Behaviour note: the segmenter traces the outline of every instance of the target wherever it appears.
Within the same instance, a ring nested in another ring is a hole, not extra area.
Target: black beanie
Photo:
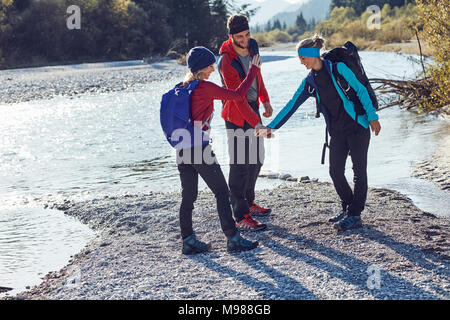
[[[214,54],[211,51],[204,47],[200,46],[196,47],[195,47],[190,50],[187,56],[187,65],[191,72],[195,72],[207,67],[215,63],[216,61]]]
[[[236,19],[232,21],[233,22],[229,24],[229,34],[233,34],[232,35],[239,33],[243,31],[249,30],[249,24],[247,19],[245,18],[241,18],[243,19]],[[240,18],[240,16],[237,17]]]

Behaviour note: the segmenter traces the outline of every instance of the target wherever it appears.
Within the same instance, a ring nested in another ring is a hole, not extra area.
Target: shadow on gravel
[[[432,271],[438,271],[446,276],[447,280],[450,280],[450,267],[449,256],[438,252],[433,252],[433,249],[404,243],[396,240],[374,228],[373,226],[365,226],[365,232],[360,234],[370,240],[377,242],[390,248],[391,249],[420,267]],[[427,258],[439,263],[445,264],[445,267],[440,267],[425,259],[424,254],[427,253],[432,253],[427,255]]]
[[[319,299],[312,292],[305,288],[296,280],[267,265],[257,257],[248,253],[234,255],[250,266],[263,272],[276,281],[277,287],[272,283],[260,280],[246,273],[239,272],[216,262],[206,255],[198,255],[188,256],[192,259],[203,264],[208,268],[214,271],[223,278],[231,277],[241,282],[248,287],[253,289],[258,292],[262,299],[279,299],[282,297],[286,299],[294,299],[315,300]]]
[[[284,238],[293,239],[305,247],[333,260],[342,267],[336,265],[317,258],[288,247],[268,237],[261,240],[264,244],[276,253],[284,256],[299,260],[325,272],[330,276],[341,280],[371,294],[374,298],[379,299],[389,298],[390,299],[439,299],[438,297],[403,279],[392,275],[381,269],[381,285],[380,289],[368,290],[368,284],[369,274],[368,272],[370,265],[358,259],[353,256],[336,250],[299,235],[290,234],[286,229],[276,226],[271,226],[271,228],[279,237]]]
[[[369,289],[370,269],[378,266],[369,264],[349,254],[339,251],[300,235],[291,233],[286,229],[272,224],[271,229],[276,237],[293,240],[298,244],[299,248],[289,247],[269,237],[262,237],[258,239],[266,247],[271,249],[275,254],[300,261],[324,272],[324,282],[329,277],[341,280],[372,296],[377,299],[401,299],[410,300],[439,299],[441,298],[400,277],[390,274],[387,270],[380,269],[380,288]],[[215,262],[211,256],[205,255],[190,256],[191,259],[198,261],[224,278],[231,277],[258,292],[263,299],[319,299],[313,292],[306,288],[298,281],[274,267],[267,264],[251,252],[233,255],[255,270],[273,279],[276,284],[258,279],[248,273],[236,271],[228,267]],[[426,260],[423,256],[423,248],[399,242],[395,240],[371,226],[364,226],[364,232],[356,230],[352,232],[384,245],[395,251],[420,267],[429,270],[436,270],[447,278],[449,273],[447,268],[441,268]],[[332,263],[302,252],[303,249],[313,250],[336,263]],[[438,288],[434,288],[437,292],[441,292],[444,296],[448,294]]]

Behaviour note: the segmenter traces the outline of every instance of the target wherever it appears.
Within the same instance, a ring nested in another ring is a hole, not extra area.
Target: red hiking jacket
[[[232,38],[224,42],[220,50],[219,69],[223,85],[229,89],[235,90],[245,78],[245,71],[232,45]],[[244,125],[244,121],[246,121],[254,128],[261,120],[255,111],[249,105],[245,96],[245,98],[241,100],[231,100],[223,102],[222,118],[227,121],[231,122],[238,126],[243,127]],[[257,76],[258,86],[258,99],[261,103],[270,102],[269,97],[260,72]],[[249,47],[250,55],[252,56],[259,53],[257,44],[254,39],[250,39]]]

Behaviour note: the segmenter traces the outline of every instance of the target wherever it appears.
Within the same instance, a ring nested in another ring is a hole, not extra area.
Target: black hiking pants
[[[366,201],[368,188],[367,173],[367,157],[370,138],[370,129],[366,129],[359,125],[355,129],[348,133],[336,134],[331,136],[329,162],[330,163],[329,172],[336,190],[342,202],[343,209],[348,211],[349,215],[355,216],[359,216],[364,209]],[[354,192],[350,187],[345,176],[345,167],[347,158],[349,153],[353,164],[354,182]]]
[[[201,163],[196,164],[193,160],[184,162],[178,164],[182,189],[182,201],[179,214],[180,221],[181,235],[183,239],[189,236],[193,233],[192,218],[192,214],[194,207],[194,202],[196,201],[198,193],[198,176],[200,175],[205,182],[216,197],[217,209],[222,230],[227,237],[235,235],[237,231],[230,204],[229,197],[229,191],[227,183],[219,164],[218,164],[210,145],[198,148],[202,148],[202,152],[209,152],[214,162],[213,164],[206,163],[202,157]],[[182,156],[186,150],[182,150],[177,154]],[[191,151],[195,149],[194,147]]]
[[[255,199],[255,188],[257,179],[264,161],[264,138],[255,136],[253,127],[245,121],[244,127],[240,127],[231,122],[225,121],[228,137],[228,148],[230,160],[230,167],[228,184],[230,189],[230,198],[234,214],[235,220],[239,222],[244,219],[244,215],[250,212],[250,207]],[[249,102],[250,106],[259,114],[257,102],[253,103]],[[243,131],[244,135],[241,134]]]

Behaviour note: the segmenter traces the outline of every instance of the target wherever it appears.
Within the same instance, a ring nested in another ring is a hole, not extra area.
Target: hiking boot
[[[257,247],[259,243],[257,241],[253,242],[242,238],[238,231],[234,236],[227,239],[227,250],[229,253],[245,251],[251,250]]]
[[[271,213],[271,209],[268,208],[264,208],[259,206],[253,202],[252,201],[252,206],[250,207],[250,211],[251,215],[258,216],[265,216]]]
[[[334,225],[334,228],[341,231],[344,231],[357,228],[362,227],[362,223],[361,218],[360,216],[353,216],[347,215],[347,217],[338,223]]]
[[[205,243],[196,239],[194,232],[193,234],[183,240],[183,244],[182,253],[186,255],[188,255],[200,253],[209,251],[211,248],[211,244],[209,243]]]
[[[346,217],[347,213],[346,211],[343,211],[339,213],[339,215],[333,218],[330,218],[328,221],[332,223],[336,223],[340,221]]]
[[[236,222],[236,227],[237,227],[239,231],[258,231],[266,229],[266,225],[258,221],[251,218],[251,213],[244,215],[244,219],[238,222]]]

